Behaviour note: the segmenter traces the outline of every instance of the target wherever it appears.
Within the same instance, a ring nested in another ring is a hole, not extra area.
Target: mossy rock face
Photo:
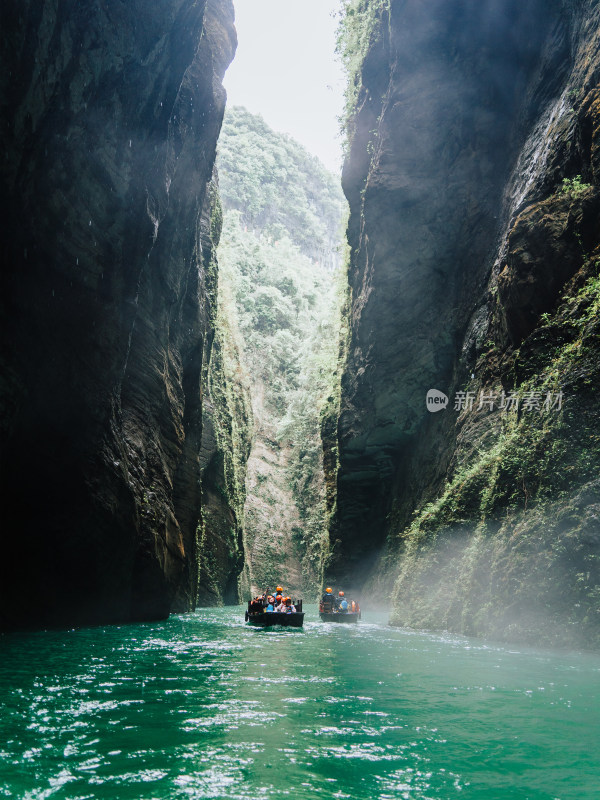
[[[592,482],[572,497],[556,503],[538,504],[530,511],[508,514],[500,527],[483,524],[440,530],[433,546],[421,548],[406,557],[394,593],[393,624],[461,631],[465,634],[582,647],[600,647],[600,612],[598,607],[600,572],[598,558],[600,535],[597,517],[600,499],[599,482]]]
[[[600,435],[597,429],[599,400],[596,388],[600,379],[600,280],[580,275],[568,287],[547,326],[571,331],[571,342],[563,335],[540,373],[525,367],[529,379],[518,389],[523,397],[535,386],[563,391],[563,404],[560,410],[511,414],[501,411],[486,416],[488,427],[502,430],[494,444],[454,475],[439,498],[421,511],[410,528],[401,535],[400,573],[395,587],[393,620],[398,624],[455,629],[465,633],[585,647],[600,646],[600,516],[599,511]],[[540,362],[534,345],[531,341],[520,359]],[[463,437],[468,437],[469,423],[463,419]],[[534,342],[544,341],[544,337],[532,335]],[[470,430],[482,430],[470,420]]]
[[[591,186],[576,195],[559,192],[541,202],[532,204],[520,214],[509,234],[506,264],[498,278],[498,296],[504,329],[511,343],[518,346],[536,327],[541,314],[554,308],[565,284],[582,266],[597,242],[597,221],[600,215],[600,191]]]
[[[343,173],[343,185],[351,207],[348,236],[352,251],[349,276],[351,294],[347,356],[341,380],[342,392],[338,427],[337,522],[348,560],[337,565],[338,574],[361,583],[366,577],[367,550],[384,546],[392,503],[405,524],[415,509],[443,483],[455,432],[447,414],[428,416],[424,401],[429,388],[450,389],[465,340],[465,330],[474,311],[481,312],[481,333],[488,329],[484,297],[492,247],[497,241],[504,197],[523,139],[523,126],[535,127],[568,51],[567,28],[554,38],[561,15],[559,7],[536,0],[525,7],[513,3],[497,25],[490,26],[485,8],[474,3],[435,3],[432,7],[395,1],[369,4],[377,13],[362,13],[363,3],[353,3],[350,27],[369,26],[363,37],[359,31],[349,39],[364,57],[357,79],[358,97],[352,120],[354,134]],[[503,101],[493,102],[490,91],[496,85]],[[539,86],[541,61],[545,67],[543,92]]]
[[[203,428],[200,446],[201,480],[201,521],[197,530],[198,571],[196,577],[196,600],[200,607],[239,603],[238,581],[244,566],[244,506],[246,498],[246,474],[253,433],[253,419],[249,385],[240,367],[241,357],[226,309],[221,301],[215,315],[215,332],[209,363],[202,375],[203,399]],[[216,248],[221,231],[222,213],[218,197],[215,193],[210,230],[210,248],[207,252],[206,272],[217,275]]]
[[[373,36],[358,80],[359,98],[353,119],[355,133],[344,172],[345,189],[351,205],[350,326],[337,421],[325,420],[334,568],[379,596],[392,585],[392,623],[543,643],[599,647],[597,477],[600,472],[600,394],[600,191],[597,75],[600,68],[600,9],[597,3],[510,5],[505,16],[511,27],[510,46],[500,30],[487,28],[481,4],[464,21],[470,36],[458,36],[457,3],[439,4],[427,10],[392,0],[384,22]],[[504,58],[519,66],[520,91],[482,104],[492,62],[496,81]],[[428,415],[424,397],[430,388],[442,390],[451,398],[445,411]],[[457,392],[471,393],[469,407],[452,406]]]

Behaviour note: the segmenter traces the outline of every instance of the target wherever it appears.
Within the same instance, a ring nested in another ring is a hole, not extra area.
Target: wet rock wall
[[[230,2],[173,0],[155,3],[67,2],[8,2],[1,10],[2,196],[2,276],[1,479],[3,502],[3,548],[0,617],[3,627],[99,622],[165,617],[173,606],[189,610],[197,598],[200,459],[197,445],[202,436],[202,371],[209,359],[215,316],[215,283],[205,270],[207,240],[201,231],[211,203],[208,193],[225,100],[221,79],[235,49],[233,11]]]
[[[329,577],[393,598],[395,623],[530,640],[579,642],[597,634],[597,533],[594,512],[598,499],[592,478],[599,461],[592,421],[598,410],[595,394],[597,345],[594,279],[598,272],[597,119],[599,10],[594,3],[435,2],[428,4],[383,2],[362,71],[351,149],[344,170],[344,188],[351,204],[350,329],[335,436],[329,419],[325,432],[329,485],[336,488],[330,532],[334,554]],[[527,393],[568,397],[560,410],[527,416],[523,404]],[[449,395],[449,407],[437,414],[428,413],[424,398],[433,387]],[[520,395],[521,410],[500,408],[502,393]],[[453,409],[457,391],[470,392],[474,405]],[[498,400],[480,407],[481,392]]]

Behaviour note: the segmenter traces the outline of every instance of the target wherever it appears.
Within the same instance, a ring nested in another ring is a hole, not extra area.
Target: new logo
[[[449,401],[448,396],[442,392],[436,389],[431,389],[427,392],[426,399],[426,406],[428,411],[434,413],[446,408]]]

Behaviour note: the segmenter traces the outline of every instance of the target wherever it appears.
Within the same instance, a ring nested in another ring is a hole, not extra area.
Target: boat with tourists
[[[325,622],[346,623],[357,623],[361,616],[361,612],[358,602],[353,600],[349,602],[346,600],[344,591],[339,591],[337,598],[333,593],[332,589],[328,587],[325,591],[319,603],[319,614],[321,621]]]
[[[245,616],[245,621],[253,625],[262,626],[272,626],[279,625],[289,627],[303,627],[304,613],[302,609],[302,600],[294,600],[290,597],[283,596],[281,587],[277,587],[276,593],[270,594],[268,590],[248,602],[248,606]]]

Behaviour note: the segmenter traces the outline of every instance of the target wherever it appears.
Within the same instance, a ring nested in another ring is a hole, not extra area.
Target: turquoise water
[[[385,615],[365,613],[358,627],[319,623],[315,607],[308,607],[304,629],[259,630],[243,625],[243,609],[207,610],[158,623],[68,631],[0,636],[0,798],[37,798],[134,800],[182,798],[308,798],[484,800],[597,800],[600,796],[600,655],[538,651],[440,635],[388,629]]]

